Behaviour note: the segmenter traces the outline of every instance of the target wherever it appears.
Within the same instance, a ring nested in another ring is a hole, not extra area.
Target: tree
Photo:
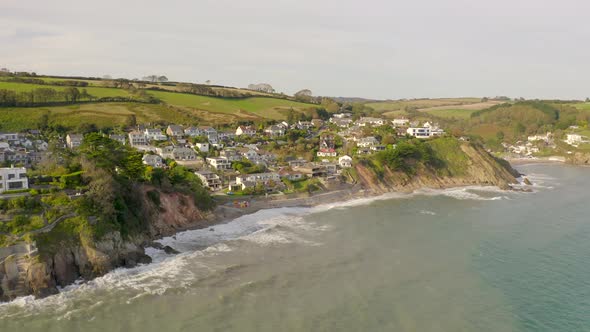
[[[168,82],[168,78],[167,77],[162,75],[163,76],[159,76],[158,78],[158,82]]]
[[[269,84],[267,83],[261,83],[257,84],[252,84],[248,85],[248,89],[256,91],[266,92],[267,93],[274,93],[275,91],[273,87]]]
[[[505,137],[505,135],[503,131],[499,131],[496,133],[496,137],[499,141],[503,141]]]
[[[312,99],[312,91],[308,89],[304,89],[299,91],[294,95],[294,96],[296,100],[306,102],[310,102]]]

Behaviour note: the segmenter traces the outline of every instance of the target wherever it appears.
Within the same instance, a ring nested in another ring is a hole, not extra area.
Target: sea
[[[42,299],[24,297],[0,305],[0,331],[309,331],[590,331],[590,169],[556,164],[532,164],[517,166],[533,183],[531,192],[510,192],[491,187],[472,187],[443,190],[422,190],[412,194],[390,194],[379,197],[306,208],[285,208],[262,211],[205,229],[184,232],[160,241],[182,253],[170,256],[159,249],[147,249],[155,262],[130,269],[118,269],[94,280],[80,282],[60,290],[60,294]]]

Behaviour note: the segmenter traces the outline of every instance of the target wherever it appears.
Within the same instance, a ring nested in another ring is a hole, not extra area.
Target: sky
[[[0,66],[19,71],[34,71],[40,74],[136,78],[152,74],[166,75],[170,80],[202,83],[209,79],[214,84],[243,87],[251,83],[270,83],[277,91],[291,94],[306,87],[315,95],[358,97],[381,99],[455,97],[471,96],[476,97],[503,95],[530,98],[590,98],[590,1],[584,0],[302,0],[109,0],[91,1],[57,0],[0,0]]]

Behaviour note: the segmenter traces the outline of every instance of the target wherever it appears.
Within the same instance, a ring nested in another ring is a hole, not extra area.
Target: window
[[[22,182],[12,182],[8,184],[8,189],[12,190],[15,189],[22,189],[24,187]]]
[[[19,175],[19,179],[23,179],[26,178],[26,174],[24,173],[20,173]]]
[[[8,174],[8,180],[15,179],[16,178],[15,174]]]

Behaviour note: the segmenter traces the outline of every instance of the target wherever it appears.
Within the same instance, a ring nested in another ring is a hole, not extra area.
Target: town
[[[325,120],[319,119],[275,122],[266,126],[247,124],[217,129],[209,126],[155,125],[138,125],[104,135],[123,145],[128,145],[141,152],[143,164],[152,169],[170,167],[171,163],[184,166],[198,176],[204,186],[218,195],[286,193],[302,191],[310,191],[339,182],[339,178],[357,161],[377,152],[396,148],[396,142],[413,138],[424,139],[441,136],[446,133],[435,124],[428,122],[421,123],[404,118],[391,120],[369,117],[354,118],[352,113],[340,112]],[[74,151],[84,142],[84,133],[68,133],[49,140],[38,130],[31,130],[25,133],[0,133],[0,166],[0,193],[25,193],[34,181],[29,181],[26,174],[36,169],[54,155],[69,150]]]

